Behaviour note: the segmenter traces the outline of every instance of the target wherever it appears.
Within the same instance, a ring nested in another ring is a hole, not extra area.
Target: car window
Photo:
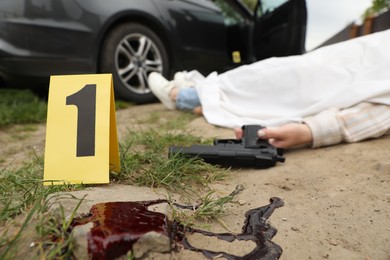
[[[257,6],[257,4],[259,0],[237,0],[242,3],[241,4],[245,5],[248,9],[252,11],[252,12],[255,11],[255,10]]]
[[[261,8],[262,14],[264,14],[270,12],[271,12],[280,6],[289,1],[287,0],[260,0],[261,2]]]
[[[213,1],[221,10],[223,14],[224,18],[224,22],[227,26],[231,25],[240,24],[244,22],[244,17],[238,12],[228,3],[224,0],[213,0]]]

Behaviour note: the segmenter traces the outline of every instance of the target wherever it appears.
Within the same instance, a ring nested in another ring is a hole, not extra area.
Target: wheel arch
[[[100,63],[100,59],[102,50],[102,46],[107,35],[116,27],[123,24],[130,23],[138,23],[147,27],[153,31],[161,40],[165,47],[168,55],[170,69],[169,73],[171,73],[172,68],[174,67],[175,62],[173,54],[173,42],[168,35],[169,33],[168,24],[163,24],[157,19],[149,14],[142,13],[138,12],[123,12],[116,15],[107,21],[103,28],[100,32],[98,38],[95,56],[96,58],[95,66],[95,70],[98,71],[98,64]]]

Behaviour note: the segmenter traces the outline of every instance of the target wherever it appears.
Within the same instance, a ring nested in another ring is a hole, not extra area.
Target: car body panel
[[[303,53],[304,51],[306,28],[307,14],[305,0],[264,0],[263,4],[270,3],[268,6],[260,6],[256,18],[255,27],[255,40],[256,58],[259,60],[273,56],[285,56],[287,55]]]
[[[268,57],[303,53],[303,49],[297,47],[304,43],[304,34],[306,23],[306,8],[304,0],[284,0],[289,3],[267,15],[258,16],[259,11],[252,12],[238,0],[109,0],[2,0],[0,4],[0,76],[10,82],[26,82],[30,85],[34,83],[48,85],[48,76],[62,74],[98,73],[102,44],[111,30],[122,23],[140,23],[154,31],[164,44],[168,54],[170,66],[168,76],[179,70],[197,69],[205,74],[215,70],[221,72],[234,67]],[[283,22],[277,30],[275,24],[285,14],[288,22]],[[286,47],[286,39],[292,39],[292,46]],[[234,52],[239,54],[239,60],[233,60],[232,56]],[[258,8],[262,7],[262,1],[274,1],[272,0],[259,0]],[[41,79],[44,81],[34,81],[30,79]],[[271,46],[278,46],[278,50]]]
[[[207,67],[218,67],[218,64],[226,64],[227,60],[223,47],[226,46],[225,29],[224,21],[220,10],[209,2],[204,2],[208,4],[201,5],[199,0],[188,0],[186,1],[161,1],[160,10],[162,17],[169,17],[169,23],[173,28],[172,32],[174,43],[175,52],[181,59],[175,61],[178,67],[186,69],[194,68],[194,64],[202,64]]]
[[[105,33],[112,24],[124,17],[142,15],[149,18],[158,16],[158,12],[152,1],[138,0],[131,1],[131,5],[126,1],[117,1],[118,5],[107,5],[102,1],[86,0],[56,0],[40,1],[24,0],[19,2],[25,4],[24,12],[5,13],[0,24],[5,29],[0,28],[0,50],[6,49],[7,53],[0,53],[1,60],[0,69],[5,71],[9,68],[8,74],[12,75],[16,68],[23,63],[22,67],[27,77],[35,75],[39,77],[47,77],[48,66],[54,65],[49,69],[50,74],[77,73],[96,73],[99,48]],[[151,10],[155,11],[155,16],[149,14]],[[16,0],[3,0],[7,2]]]

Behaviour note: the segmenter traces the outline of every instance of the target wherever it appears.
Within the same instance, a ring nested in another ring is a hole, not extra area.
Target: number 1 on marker
[[[95,156],[95,134],[96,130],[95,126],[96,122],[96,84],[86,84],[82,89],[66,98],[66,105],[74,105],[78,108],[77,129],[77,148],[76,157]]]

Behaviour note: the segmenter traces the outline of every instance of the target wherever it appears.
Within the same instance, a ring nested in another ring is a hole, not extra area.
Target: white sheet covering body
[[[200,98],[205,118],[211,124],[231,128],[247,124],[260,124],[266,126],[275,126],[290,122],[301,122],[303,117],[314,115],[331,107],[346,108],[360,102],[365,101],[390,105],[390,30],[376,33],[321,48],[303,55],[267,59],[249,65],[245,65],[221,74],[213,73],[206,77],[195,71],[189,72],[189,77],[194,81]]]

